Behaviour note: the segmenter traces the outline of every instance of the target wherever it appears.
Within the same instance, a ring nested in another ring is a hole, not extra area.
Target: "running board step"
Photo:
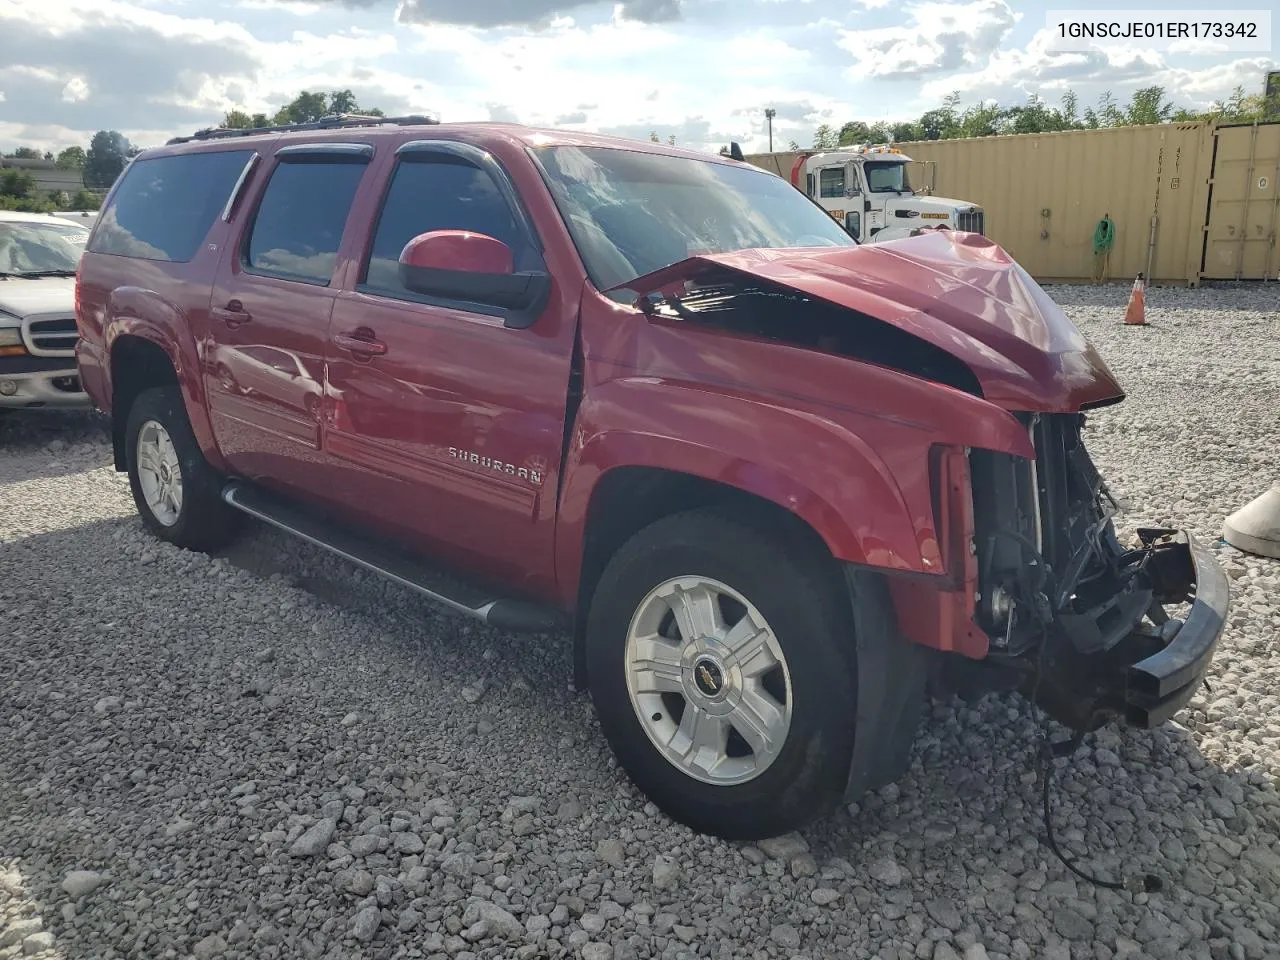
[[[220,495],[228,505],[413,590],[457,612],[474,617],[496,628],[516,632],[559,632],[569,628],[568,618],[557,609],[503,596],[434,567],[406,551],[333,522],[268,491],[241,481],[229,481]]]

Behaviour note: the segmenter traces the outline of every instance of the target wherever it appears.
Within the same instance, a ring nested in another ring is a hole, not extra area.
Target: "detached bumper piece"
[[[1179,603],[1195,595],[1185,621],[1167,620],[1152,639],[1164,644],[1160,649],[1126,668],[1124,703],[1126,720],[1132,725],[1147,728],[1158,727],[1184,707],[1203,682],[1222,633],[1229,604],[1228,578],[1207,548],[1182,531],[1182,541],[1155,542],[1171,535],[1174,531],[1148,530],[1139,533],[1152,549],[1147,571],[1160,603]]]

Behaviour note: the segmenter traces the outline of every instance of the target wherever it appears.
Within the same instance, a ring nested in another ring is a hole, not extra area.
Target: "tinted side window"
[[[402,161],[397,165],[379,217],[365,274],[365,284],[380,294],[418,300],[417,295],[405,290],[398,279],[398,260],[403,247],[418,234],[438,230],[467,230],[488,235],[511,245],[518,265],[523,240],[509,205],[488,173],[466,162]]]
[[[341,162],[283,162],[276,167],[259,204],[245,253],[245,265],[252,271],[300,281],[327,285],[330,281],[348,214],[361,178],[367,168],[363,163]]]
[[[225,203],[253,151],[228,151],[184,154],[133,161],[125,173],[109,208],[102,214],[88,249],[92,252],[163,261],[188,262],[195,255]]]

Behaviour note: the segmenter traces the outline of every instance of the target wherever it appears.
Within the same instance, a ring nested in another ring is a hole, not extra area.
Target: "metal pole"
[[[769,152],[773,153],[773,140],[772,121],[776,111],[772,108],[765,108],[765,114],[768,125],[769,147]]]

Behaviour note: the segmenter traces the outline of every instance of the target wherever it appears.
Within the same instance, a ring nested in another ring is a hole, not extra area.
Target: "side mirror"
[[[549,276],[539,272],[514,272],[513,253],[508,245],[488,235],[460,230],[439,230],[418,235],[407,243],[399,257],[399,279],[405,288],[416,293],[516,310],[527,310],[543,303],[550,288]]]

